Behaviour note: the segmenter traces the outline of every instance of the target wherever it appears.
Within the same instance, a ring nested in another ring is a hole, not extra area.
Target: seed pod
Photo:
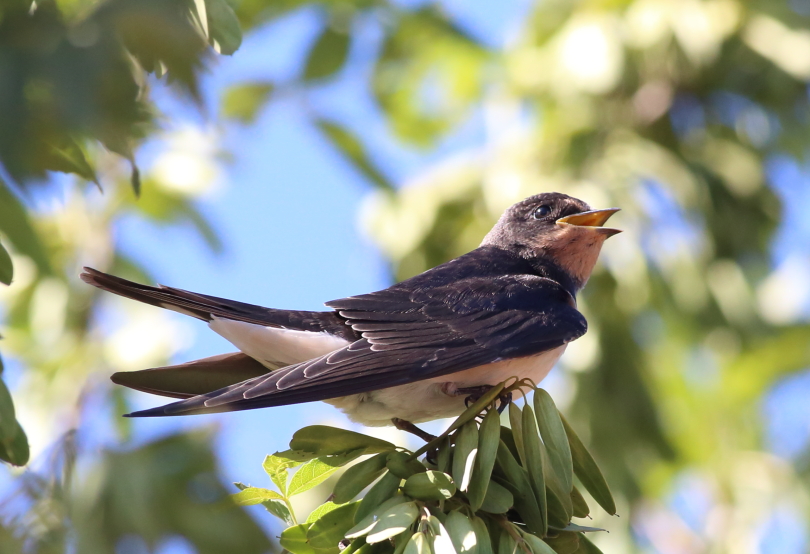
[[[395,548],[393,554],[403,554],[412,537],[414,533],[413,529],[409,528],[403,533],[394,538],[395,544]],[[344,554],[345,550],[340,553]]]
[[[477,537],[471,519],[456,509],[447,515],[444,525],[458,554],[477,554],[478,550],[477,545]]]
[[[519,459],[523,467],[526,467],[526,456],[524,447],[523,426],[523,422],[521,410],[514,402],[510,402],[508,410],[511,429]]]
[[[451,471],[451,465],[452,461],[451,458],[453,449],[450,445],[449,439],[446,438],[440,442],[436,457],[436,470],[446,473]]]
[[[571,493],[571,498],[573,509],[573,517],[583,518],[588,517],[590,510],[586,500],[584,498],[578,488],[575,485]]]
[[[480,509],[486,495],[491,479],[492,470],[494,466],[500,440],[500,428],[499,415],[496,410],[489,410],[482,421],[479,432],[478,452],[474,464],[472,476],[467,491],[468,498],[473,511]]]
[[[394,537],[406,531],[413,523],[419,514],[419,510],[415,502],[408,502],[396,505],[390,508],[379,517],[376,523],[366,536],[366,542],[370,544],[374,544]]]
[[[432,545],[433,554],[458,554],[446,529],[436,516],[431,515],[429,519],[429,524],[434,533]]]
[[[378,521],[380,516],[396,505],[405,503],[409,500],[403,495],[398,495],[391,498],[379,505],[371,512],[358,521],[356,514],[354,520],[359,522],[345,533],[345,537],[350,539],[364,536],[372,530]]]
[[[513,495],[515,501],[514,506],[521,516],[529,532],[540,534],[544,532],[546,525],[533,491],[528,474],[518,463],[502,440],[499,445],[497,456],[497,466],[499,470],[505,477],[502,483]]]
[[[506,513],[514,504],[514,498],[511,492],[496,482],[492,480],[488,486],[486,494],[479,509],[486,512],[496,514]]]
[[[579,533],[567,532],[562,532],[554,536],[548,536],[545,540],[552,549],[558,554],[573,554],[578,552],[580,543],[580,539],[583,535]]]
[[[403,487],[403,492],[410,497],[422,500],[444,500],[453,496],[456,492],[456,487],[451,477],[445,473],[437,471],[430,470],[425,472],[415,474],[408,478]]]
[[[528,533],[524,533],[522,537],[531,550],[533,554],[556,554],[554,550],[545,542],[538,537],[532,534]]]
[[[477,423],[473,420],[465,424],[461,429],[457,435],[453,456],[452,473],[453,478],[459,489],[466,492],[468,489],[474,467],[474,463],[478,450],[478,445],[479,435]]]
[[[476,516],[471,519],[476,536],[477,548],[476,554],[495,554],[493,548],[489,531],[484,520]]]
[[[428,540],[425,533],[417,532],[412,535],[405,548],[404,554],[432,554]]]
[[[415,474],[426,471],[425,466],[416,459],[409,459],[410,455],[404,452],[397,451],[387,454],[386,466],[391,473],[402,479],[406,479]]]
[[[384,473],[387,455],[387,453],[381,453],[348,468],[340,477],[335,485],[333,492],[334,496],[333,501],[337,504],[343,504],[355,498],[360,492]]]
[[[532,408],[527,405],[523,408],[522,419],[522,429],[524,449],[526,458],[523,467],[527,470],[533,490],[545,524],[542,535],[544,537],[548,522],[546,492],[546,486],[544,476],[544,458],[542,452],[542,446],[536,426],[534,414]]]
[[[499,535],[497,554],[515,554],[517,549],[517,544],[513,537],[507,531],[502,530]]]
[[[574,472],[586,489],[605,511],[612,515],[616,513],[615,502],[605,479],[591,455],[564,417],[560,416],[567,436],[572,458]]]
[[[534,394],[534,404],[538,426],[549,456],[550,463],[562,486],[565,496],[569,495],[573,485],[573,462],[568,438],[560,414],[548,393],[542,389],[537,389]]]
[[[375,483],[363,498],[355,515],[355,521],[359,522],[376,510],[377,507],[395,495],[399,487],[401,479],[390,472],[386,472],[377,483]]]

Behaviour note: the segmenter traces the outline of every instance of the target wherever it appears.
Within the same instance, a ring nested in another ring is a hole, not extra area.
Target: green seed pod
[[[463,491],[467,491],[471,480],[478,449],[479,434],[477,423],[473,420],[463,425],[457,436],[453,457],[452,472],[453,478],[459,489]]]
[[[529,547],[533,554],[556,554],[556,552],[545,542],[536,536],[532,534],[528,533],[524,533],[523,538],[525,542]]]
[[[333,492],[334,496],[333,501],[337,504],[343,504],[355,498],[360,492],[383,474],[385,470],[388,453],[381,453],[348,468],[340,477],[335,485]]]
[[[370,513],[361,519],[355,526],[351,528],[345,533],[345,537],[350,539],[362,537],[369,533],[374,527],[382,514],[386,513],[389,509],[400,504],[406,503],[409,500],[401,494],[389,499],[378,506]],[[355,515],[355,521],[359,520]]]
[[[472,476],[466,493],[473,511],[480,509],[487,493],[487,489],[490,483],[492,471],[495,463],[500,439],[500,426],[499,415],[496,410],[490,410],[483,419],[479,432],[478,452],[476,456]]]
[[[451,477],[445,473],[431,470],[413,475],[406,480],[403,488],[403,492],[410,497],[422,500],[444,500],[450,498],[455,494],[457,489]]]
[[[366,543],[373,544],[392,538],[407,531],[419,515],[419,510],[415,502],[406,502],[392,507],[381,515],[373,528],[366,536]]]
[[[355,521],[358,522],[362,520],[377,509],[377,507],[395,495],[399,487],[401,479],[390,472],[386,472],[380,480],[375,483],[363,498],[355,515]]]
[[[397,451],[387,454],[386,466],[391,473],[402,479],[406,479],[417,473],[426,472],[425,466],[416,459],[409,459],[410,455],[404,452]]]
[[[454,510],[447,515],[444,525],[458,554],[477,554],[478,550],[477,545],[478,540],[471,519],[460,511]]]
[[[493,480],[487,487],[486,494],[479,509],[489,513],[498,514],[506,513],[514,504],[514,498],[511,492]]]
[[[471,521],[476,535],[477,549],[476,554],[494,554],[494,552],[491,537],[487,526],[483,519],[477,516],[474,516]]]

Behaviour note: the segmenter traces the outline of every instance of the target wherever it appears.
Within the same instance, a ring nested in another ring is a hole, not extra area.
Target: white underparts
[[[324,332],[311,332],[263,326],[214,316],[209,323],[210,328],[233,344],[243,352],[272,369],[276,368],[279,364],[294,364],[318,357],[343,347],[350,343],[344,339]]]
[[[546,377],[565,349],[565,345],[534,356],[500,361],[428,380],[328,400],[327,402],[344,412],[351,420],[369,426],[391,426],[391,419],[395,417],[416,423],[459,415],[465,408],[465,395],[456,393],[458,389],[497,384],[511,377],[528,378],[538,383]],[[275,369],[280,364],[294,364],[324,355],[348,344],[347,340],[321,332],[310,332],[269,327],[216,317],[209,322],[209,327],[244,352],[270,369]]]

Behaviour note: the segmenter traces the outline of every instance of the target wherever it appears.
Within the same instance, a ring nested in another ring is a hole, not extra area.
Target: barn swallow
[[[354,421],[370,426],[390,425],[393,419],[417,423],[461,414],[469,391],[494,385],[514,376],[541,382],[570,343],[587,332],[587,321],[577,309],[575,295],[587,282],[605,239],[621,231],[602,226],[618,209],[593,210],[583,201],[558,193],[542,193],[509,207],[477,249],[384,290],[327,302],[330,311],[314,312],[273,309],[162,286],[145,286],[89,268],[80,276],[85,282],[118,295],[192,316],[207,322],[210,328],[236,346],[240,351],[173,366],[113,374],[112,382],[145,392],[183,400],[134,413],[128,416],[161,416],[213,413],[321,401],[334,405]]]

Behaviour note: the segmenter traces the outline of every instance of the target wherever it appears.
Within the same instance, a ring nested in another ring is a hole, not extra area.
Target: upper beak
[[[618,208],[610,208],[601,210],[593,210],[572,215],[561,218],[556,221],[557,224],[564,224],[588,227],[593,227],[595,231],[610,236],[620,233],[621,229],[607,228],[602,227],[604,224],[612,215],[621,210]]]

